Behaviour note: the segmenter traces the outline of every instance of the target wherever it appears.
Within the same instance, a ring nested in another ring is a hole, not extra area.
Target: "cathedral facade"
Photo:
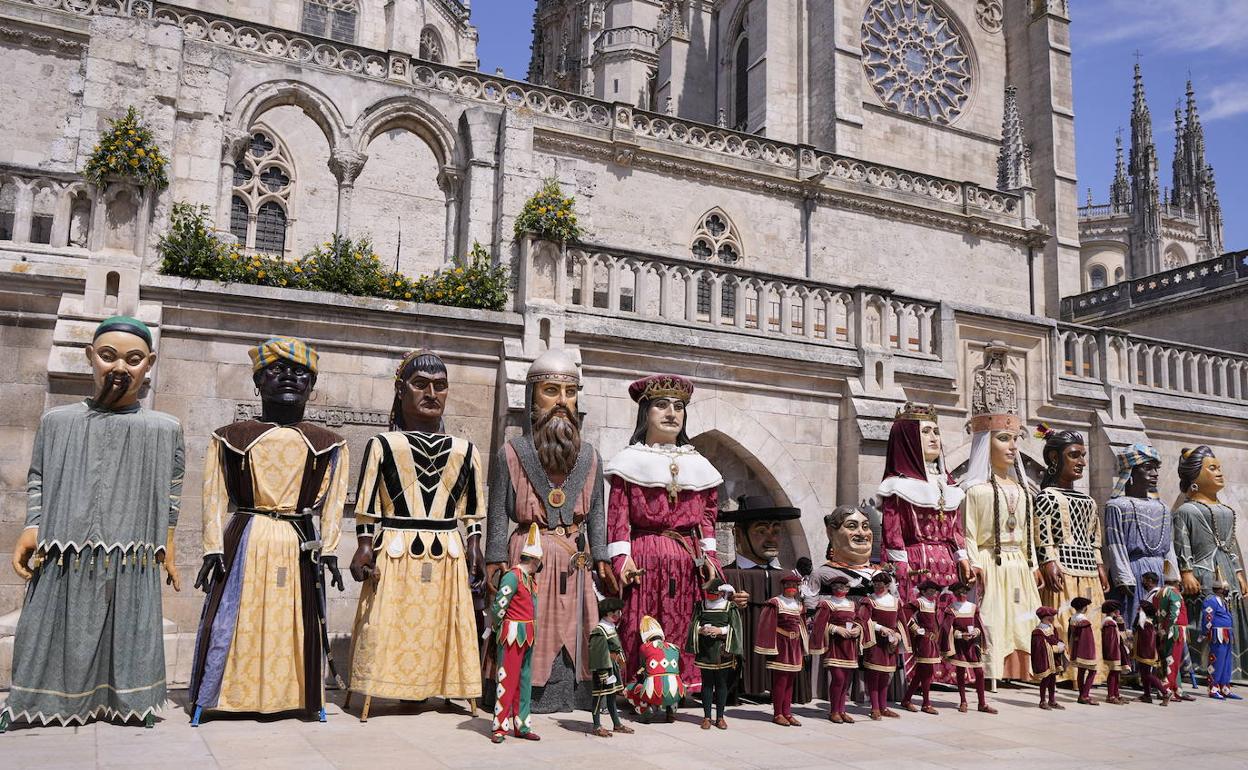
[[[1181,447],[1210,443],[1230,470],[1248,465],[1248,356],[1062,319],[1062,301],[1087,289],[1075,160],[1067,0],[540,0],[534,20],[532,61],[526,81],[478,71],[474,10],[466,0],[284,0],[278,1],[0,0],[0,48],[9,73],[0,87],[0,348],[13,364],[0,373],[0,437],[15,450],[0,465],[0,542],[9,547],[23,526],[28,453],[41,412],[89,392],[83,349],[94,323],[117,312],[136,314],[154,328],[159,358],[144,403],[179,417],[186,431],[188,471],[179,536],[185,576],[200,562],[199,483],[207,437],[214,428],[257,413],[246,347],[278,333],[304,337],[322,352],[312,417],[348,437],[357,456],[370,435],[385,429],[396,361],[410,348],[432,347],[450,366],[447,430],[468,437],[486,456],[521,428],[526,365],[551,346],[572,349],[583,366],[587,434],[605,457],[626,445],[636,416],[625,386],[640,373],[672,371],[697,383],[687,432],[725,477],[721,500],[757,494],[804,511],[791,528],[785,556],[824,554],[823,514],[875,494],[891,417],[907,399],[937,406],[951,468],[970,455],[964,426],[976,400],[1009,405],[1026,420],[1086,432],[1093,463],[1086,490],[1103,500],[1112,485],[1115,448],[1148,439],[1163,452],[1163,495],[1178,492],[1173,466]],[[177,202],[206,207],[219,233],[245,252],[299,256],[337,234],[370,238],[379,254],[410,276],[455,266],[476,242],[512,271],[514,286],[504,311],[482,311],[163,276],[158,241]],[[88,184],[82,172],[101,131],[133,105],[171,159],[168,188],[159,191],[117,178]],[[584,236],[564,245],[513,233],[523,203],[552,177],[574,201]],[[200,599],[186,591],[165,596],[171,681],[185,681]],[[355,587],[330,599],[331,631],[349,630]],[[12,573],[0,577],[0,613],[19,608],[24,587]],[[1231,496],[1248,490],[1230,471]]]

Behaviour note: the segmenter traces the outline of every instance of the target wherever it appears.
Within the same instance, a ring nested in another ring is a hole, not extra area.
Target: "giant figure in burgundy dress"
[[[880,500],[884,546],[887,561],[894,565],[902,604],[915,602],[919,596],[918,585],[929,580],[946,587],[960,580],[970,580],[972,576],[959,509],[964,497],[963,491],[955,485],[944,464],[941,439],[935,408],[907,402],[897,413],[891,429],[886,451],[885,474],[877,493]],[[954,683],[953,666],[945,661],[934,664],[934,682]],[[914,662],[907,658],[907,672],[912,675]]]
[[[694,385],[682,376],[653,375],[631,383],[629,394],[638,405],[637,427],[629,446],[613,457],[603,469],[610,486],[607,509],[609,552],[623,588],[624,609],[619,628],[628,663],[626,671],[635,671],[639,665],[640,623],[645,616],[656,618],[671,639],[686,639],[695,603],[700,597],[702,583],[720,570],[716,552],[717,489],[723,479],[713,466],[691,446],[685,433],[686,410]],[[691,653],[682,652],[680,670],[686,684],[694,691],[700,690],[700,675]]]

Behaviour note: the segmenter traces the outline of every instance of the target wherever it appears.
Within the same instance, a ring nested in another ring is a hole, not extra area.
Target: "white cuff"
[[[622,556],[631,557],[631,541],[617,541],[608,544],[608,557],[613,559],[618,556]]]
[[[900,562],[908,562],[908,556],[905,550],[887,549],[886,552],[890,561],[895,563]]]
[[[712,537],[713,538],[704,538],[699,542],[703,551],[715,553],[717,549],[717,539]]]
[[[959,549],[955,551],[955,557],[957,561],[969,560],[968,553],[966,549]]]

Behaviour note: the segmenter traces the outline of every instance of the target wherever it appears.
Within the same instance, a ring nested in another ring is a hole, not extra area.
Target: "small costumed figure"
[[[718,729],[727,729],[724,713],[732,683],[736,678],[738,662],[744,651],[741,612],[732,600],[735,588],[717,578],[711,578],[703,587],[703,598],[695,605],[685,650],[694,654],[694,664],[701,670],[702,680],[701,696],[704,715],[701,728],[707,730],[714,724]],[[715,721],[712,723],[712,704],[715,708]]]
[[[676,645],[665,641],[663,627],[652,617],[646,616],[641,619],[639,634],[642,641],[639,650],[641,662],[635,683],[626,693],[626,697],[642,717],[643,723],[649,724],[654,713],[663,710],[668,723],[675,722],[675,710],[680,704],[686,693],[680,670],[680,649]]]
[[[1070,601],[1073,612],[1068,625],[1068,634],[1071,662],[1077,669],[1077,684],[1079,691],[1078,703],[1086,705],[1099,705],[1091,696],[1091,691],[1101,660],[1097,647],[1097,637],[1096,628],[1085,612],[1092,602],[1085,597],[1076,597]]]
[[[809,645],[804,606],[798,595],[804,579],[794,570],[781,579],[782,595],[769,599],[761,614],[755,636],[754,653],[768,657],[766,667],[772,672],[773,723],[784,726],[800,726],[800,722],[791,713],[793,689],[797,676],[803,669]]]
[[[1159,658],[1157,636],[1157,628],[1155,623],[1156,607],[1150,602],[1143,602],[1140,606],[1134,628],[1134,644],[1133,657],[1136,662],[1143,690],[1139,700],[1145,703],[1152,703],[1152,689],[1156,689],[1161,697],[1161,706],[1167,706],[1171,695],[1158,673],[1164,670],[1163,662]]]
[[[93,375],[94,395],[85,401],[51,409],[42,416],[34,440],[26,483],[27,502],[24,528],[18,536],[11,564],[21,580],[29,582],[12,649],[12,682],[6,706],[0,713],[0,733],[13,718],[41,724],[78,725],[100,716],[124,720],[137,717],[153,727],[154,713],[166,702],[166,677],[162,623],[161,567],[167,584],[181,590],[174,549],[174,534],[180,511],[184,470],[183,432],[176,418],[141,406],[140,395],[156,358],[151,330],[138,319],[118,316],[101,322],[85,350]],[[10,461],[16,466],[17,447],[10,445]]]
[[[1181,590],[1181,579],[1172,561],[1164,564],[1166,582],[1157,590],[1154,601],[1158,609],[1157,613],[1159,657],[1166,665],[1164,676],[1168,689],[1172,692],[1172,703],[1195,700],[1192,696],[1182,692],[1180,673],[1186,653],[1186,637],[1189,618]]]
[[[496,697],[491,728],[493,743],[501,743],[509,730],[518,738],[535,741],[541,739],[532,730],[530,708],[532,669],[538,610],[538,590],[536,574],[541,572],[543,563],[542,535],[537,523],[531,523],[516,565],[503,574],[493,599],[492,610],[493,631],[496,641]]]
[[[1231,691],[1231,680],[1233,672],[1234,620],[1228,607],[1226,598],[1229,591],[1229,583],[1220,579],[1214,583],[1212,593],[1202,604],[1200,625],[1202,641],[1208,641],[1208,669],[1209,697],[1218,700],[1242,700],[1241,696]]]
[[[1040,624],[1033,630],[1031,646],[1031,666],[1034,677],[1040,679],[1039,692],[1040,697],[1039,708],[1045,710],[1064,710],[1064,706],[1056,702],[1056,677],[1067,668],[1066,647],[1055,624],[1056,610],[1046,606],[1041,606],[1035,611]]]
[[[1115,705],[1126,705],[1127,701],[1121,697],[1120,686],[1121,673],[1129,668],[1131,659],[1128,641],[1128,634],[1122,614],[1122,606],[1117,600],[1109,600],[1102,604],[1101,651],[1102,659],[1107,672],[1107,693],[1106,702]]]
[[[897,667],[899,653],[907,651],[906,637],[901,617],[901,606],[897,597],[890,593],[891,576],[885,572],[879,572],[871,578],[873,593],[859,602],[858,618],[864,629],[861,642],[863,663],[866,670],[865,681],[871,704],[870,718],[877,721],[883,717],[898,718],[898,714],[889,709],[887,692],[890,679]]]
[[[959,712],[966,713],[968,709],[966,694],[966,677],[969,671],[973,679],[978,698],[978,712],[996,714],[998,710],[987,704],[984,671],[984,648],[987,641],[985,628],[976,604],[967,599],[972,587],[965,583],[957,583],[949,588],[955,599],[946,607],[942,625],[943,655],[954,667],[960,698]]]
[[[814,618],[811,654],[821,656],[823,666],[828,671],[829,707],[828,719],[832,722],[853,724],[854,720],[845,711],[851,678],[859,666],[859,644],[863,626],[858,620],[857,605],[849,596],[849,577],[837,574],[829,579],[826,587],[832,595],[821,598]]]
[[[919,594],[914,601],[907,603],[905,615],[911,641],[914,671],[902,701],[902,707],[911,712],[921,711],[928,714],[938,714],[931,704],[930,692],[936,665],[942,661],[940,638],[940,615],[937,601],[942,589],[941,585],[931,580],[924,580],[917,586]],[[916,693],[922,693],[922,708],[914,706],[911,700]]]
[[[609,597],[598,602],[599,622],[590,633],[589,644],[590,667],[592,672],[593,718],[593,735],[600,737],[612,737],[613,733],[631,734],[635,731],[621,722],[616,701],[618,694],[624,690],[623,674],[625,659],[617,627],[622,614],[623,603],[619,598]],[[604,706],[610,714],[613,725],[612,731],[601,726],[601,713]]]

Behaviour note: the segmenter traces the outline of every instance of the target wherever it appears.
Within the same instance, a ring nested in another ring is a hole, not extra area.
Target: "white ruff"
[[[616,476],[635,485],[646,487],[667,487],[673,480],[670,466],[675,463],[678,469],[676,484],[680,490],[702,491],[718,487],[723,481],[722,477],[706,458],[699,454],[693,446],[657,445],[650,446],[639,443],[623,449],[608,461],[603,470],[604,476]]]
[[[894,476],[886,479],[880,484],[877,493],[880,498],[897,496],[916,506],[935,509],[939,507],[940,499],[940,489],[938,482]],[[964,498],[963,490],[950,484],[944,484],[944,511],[952,511],[959,508]]]

